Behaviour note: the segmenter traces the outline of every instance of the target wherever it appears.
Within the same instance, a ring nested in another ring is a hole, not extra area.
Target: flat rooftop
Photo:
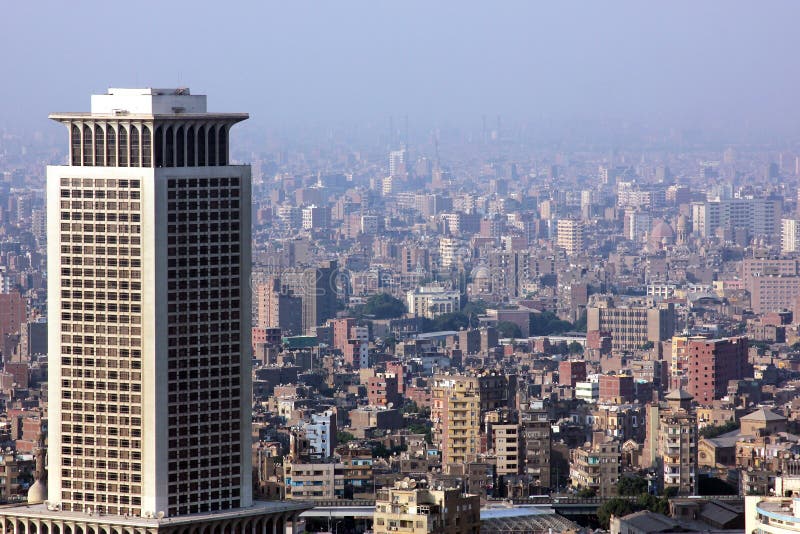
[[[256,501],[252,506],[245,508],[240,508],[215,512],[201,513],[159,519],[136,516],[125,516],[51,510],[44,504],[17,504],[0,506],[0,517],[17,517],[29,519],[72,520],[95,523],[143,527],[155,527],[207,521],[214,521],[293,511],[301,512],[310,509],[311,505],[302,502],[282,501],[272,501],[268,502]]]

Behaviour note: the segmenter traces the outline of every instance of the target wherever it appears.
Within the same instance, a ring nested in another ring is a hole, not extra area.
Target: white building
[[[779,235],[781,221],[782,203],[781,199],[761,198],[733,198],[729,199],[692,203],[692,221],[695,231],[703,237],[713,236],[718,229],[727,230],[745,229],[752,236],[761,236],[776,240]]]
[[[677,285],[668,283],[653,283],[647,285],[647,295],[654,297],[658,300],[669,299],[675,296]]]
[[[793,218],[791,219],[782,219],[781,246],[782,253],[800,252],[800,220]]]
[[[431,319],[443,314],[456,312],[460,310],[461,297],[459,292],[454,290],[448,290],[440,286],[431,285],[429,286],[423,286],[407,292],[407,301],[409,312],[414,315]]]
[[[753,496],[747,495],[745,499],[745,527],[744,532],[749,533],[772,534],[794,534],[800,530],[800,498],[794,497],[762,496]]]
[[[651,227],[651,218],[648,212],[637,210],[626,210],[625,215],[624,228],[626,233],[625,237],[630,240],[635,242],[640,243],[646,239]]]
[[[330,208],[322,206],[311,205],[302,209],[302,226],[304,230],[314,230],[325,229],[330,226]]]
[[[458,239],[441,237],[439,241],[439,263],[441,267],[448,268],[452,266],[458,262],[459,250],[461,243]]]
[[[583,252],[585,245],[585,225],[584,221],[576,219],[560,219],[557,223],[557,246],[565,250],[568,255],[577,254]]]
[[[351,329],[350,341],[355,341],[358,347],[359,369],[365,369],[369,368],[369,328],[366,326],[353,326]]]
[[[228,133],[233,125],[247,118],[246,114],[207,113],[205,95],[191,95],[188,89],[110,89],[107,95],[93,95],[90,113],[55,113],[49,117],[65,125],[69,135],[69,164],[47,168],[49,366],[48,505],[73,514],[96,508],[108,516],[169,517],[245,508],[252,506],[251,481],[250,260],[250,166],[229,163]]]
[[[311,414],[311,421],[304,422],[302,426],[310,447],[315,453],[323,458],[328,458],[332,457],[336,444],[337,424],[336,426],[336,412],[332,410],[328,410],[320,414]]]
[[[399,150],[391,151],[389,155],[389,172],[390,176],[395,176],[399,172],[401,168],[404,168],[407,162],[407,151],[404,149]]]
[[[589,403],[596,403],[599,399],[599,375],[590,375],[587,381],[577,382],[575,386],[575,398],[578,400],[583,400]]]

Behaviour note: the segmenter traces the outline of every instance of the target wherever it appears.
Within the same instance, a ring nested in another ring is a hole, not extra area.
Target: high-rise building
[[[800,251],[800,220],[797,218],[782,218],[781,249],[782,253],[790,253]]]
[[[681,390],[675,390],[666,396],[668,409],[648,413],[648,416],[658,414],[658,423],[657,432],[649,433],[650,444],[657,440],[657,456],[653,459],[659,469],[657,471],[664,490],[671,487],[676,489],[679,495],[697,495],[698,432],[696,415],[690,410],[692,396]]]
[[[279,277],[273,277],[264,284],[260,284],[256,287],[257,305],[257,314],[258,326],[264,328],[280,328],[283,333],[290,335],[302,335],[302,299],[294,295],[293,291],[282,284]]]
[[[546,410],[532,410],[521,413],[522,437],[525,459],[524,472],[531,480],[544,494],[551,486],[552,425],[549,415]]]
[[[565,250],[568,255],[577,254],[583,252],[585,245],[584,221],[577,219],[559,219],[557,225],[557,246]]]
[[[53,533],[61,513],[69,513],[73,531],[124,524],[137,531],[172,529],[176,521],[241,532],[255,528],[279,527],[301,507],[252,501],[250,325],[250,166],[229,163],[229,130],[247,114],[207,113],[204,95],[191,95],[188,89],[110,89],[107,95],[93,95],[90,113],[55,113],[51,118],[67,126],[70,141],[68,164],[47,167],[48,250],[49,380],[48,495],[31,494],[30,501],[45,501],[41,507],[28,507],[17,516],[14,508],[3,510],[4,517],[19,517]]]
[[[337,278],[338,269],[336,261],[323,261],[318,266],[285,273],[281,280],[296,296],[300,296],[302,300],[302,328],[304,333],[308,333],[315,327],[322,325],[329,319],[335,316],[339,288]]]
[[[752,368],[748,362],[748,338],[740,337],[736,338],[712,339],[689,339],[686,350],[688,362],[688,391],[699,403],[708,404],[726,395],[729,381],[752,377]]]
[[[443,375],[435,377],[431,395],[431,419],[434,425],[435,442],[439,443],[442,453],[442,465],[464,463],[475,461],[479,452],[481,415],[480,408],[481,403],[480,388],[476,380],[471,380],[465,377]]]
[[[737,229],[746,230],[750,236],[758,236],[776,240],[780,237],[782,206],[782,200],[778,198],[737,198],[735,199],[719,199],[711,201],[692,203],[692,219],[695,231],[704,237],[709,237],[719,230],[733,231]]]
[[[393,177],[399,174],[406,172],[407,156],[407,152],[404,147],[403,149],[391,151],[389,155],[389,175]]]

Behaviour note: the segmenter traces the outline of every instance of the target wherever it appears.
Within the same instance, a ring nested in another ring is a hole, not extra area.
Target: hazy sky
[[[407,114],[417,121],[484,114],[555,119],[611,118],[697,123],[703,118],[792,126],[799,116],[797,102],[800,1],[629,2],[509,1],[253,1],[31,1],[4,1],[0,23],[0,128],[41,128],[48,112],[88,110],[90,93],[103,92],[110,86],[189,86],[193,92],[208,94],[211,110],[251,112],[254,121],[330,119],[374,120]]]

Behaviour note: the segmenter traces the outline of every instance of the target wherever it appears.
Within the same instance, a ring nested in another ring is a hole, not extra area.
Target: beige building
[[[581,489],[594,489],[599,497],[611,497],[617,495],[617,489],[621,468],[620,442],[599,435],[594,443],[572,449],[570,463],[570,479],[572,486]]]
[[[496,460],[496,474],[499,476],[521,474],[524,463],[524,455],[523,442],[521,438],[520,425],[513,423],[491,424],[492,446]]]
[[[612,350],[621,351],[633,351],[641,348],[649,342],[656,344],[670,339],[673,335],[675,330],[675,309],[672,303],[658,305],[645,302],[639,302],[623,305],[617,305],[612,296],[602,295],[594,295],[590,298],[587,308],[587,331],[609,332],[612,337]]]
[[[444,314],[458,312],[461,308],[461,297],[459,292],[454,290],[449,290],[443,287],[430,285],[432,286],[424,286],[408,291],[406,296],[409,313],[421,317],[432,319]]]
[[[557,223],[557,246],[565,250],[568,255],[578,254],[584,251],[585,245],[585,225],[584,221],[577,219],[560,219]]]
[[[481,399],[479,385],[476,377],[453,376],[443,375],[435,377],[431,393],[431,417],[434,427],[434,440],[440,447],[442,454],[442,464],[472,462],[476,460],[480,445]]]
[[[397,483],[393,489],[378,490],[373,523],[374,534],[408,533],[413,534],[478,534],[480,530],[480,498],[476,495],[463,495],[459,489],[429,489],[422,487],[416,487],[416,483],[407,479]]]
[[[285,497],[289,500],[317,500],[324,499],[331,500],[344,497],[345,485],[345,464],[335,462],[293,463],[287,459],[284,466]]]
[[[677,489],[679,495],[695,495],[697,491],[698,435],[696,415],[687,409],[692,398],[683,392],[680,399],[674,392],[666,397],[671,406],[659,412],[658,445],[658,461],[664,489],[672,487]]]

